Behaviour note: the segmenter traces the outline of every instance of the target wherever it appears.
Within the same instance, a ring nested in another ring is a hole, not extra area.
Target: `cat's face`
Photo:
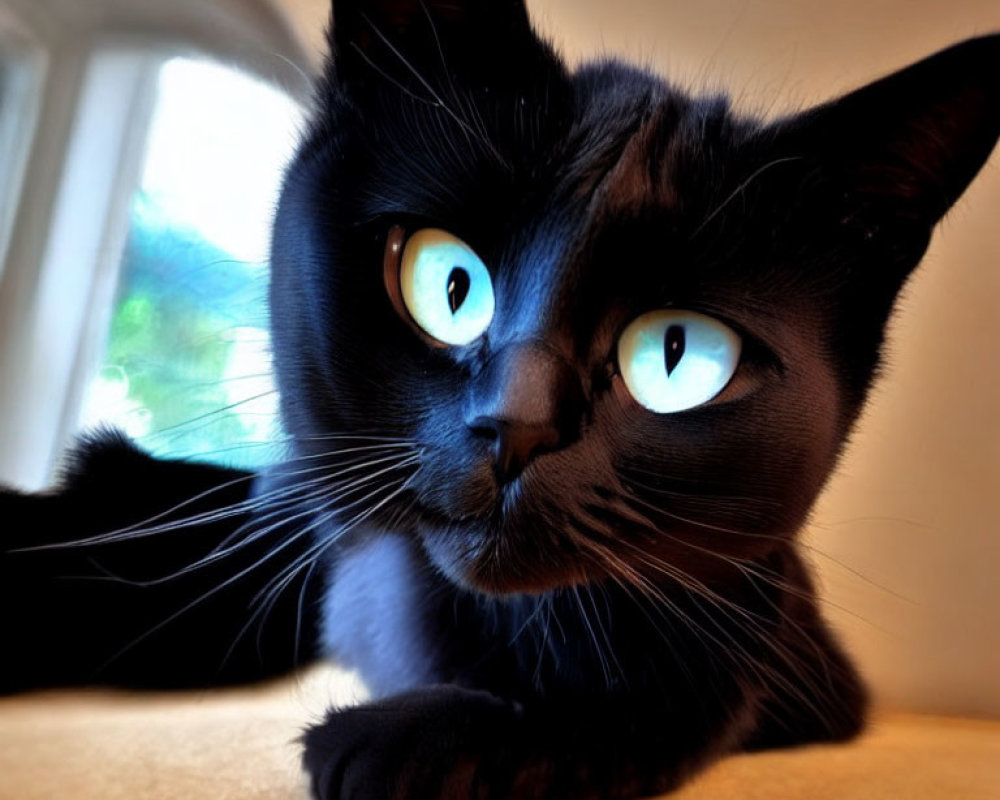
[[[713,582],[737,559],[757,556],[793,536],[830,471],[875,370],[884,324],[899,287],[924,250],[932,226],[972,175],[957,146],[984,160],[991,143],[954,128],[955,143],[925,134],[928,114],[947,100],[946,80],[922,104],[907,102],[927,76],[904,77],[888,89],[873,87],[834,106],[771,125],[734,118],[719,99],[690,99],[649,74],[611,63],[570,73],[531,31],[519,2],[358,2],[336,4],[332,56],[313,127],[288,177],[275,232],[272,295],[275,346],[285,421],[301,455],[348,449],[378,447],[357,493],[345,495],[343,520],[373,508],[364,521],[417,535],[436,565],[453,581],[490,593],[535,592],[588,580],[644,581],[682,573]],[[331,439],[348,433],[372,439]]]

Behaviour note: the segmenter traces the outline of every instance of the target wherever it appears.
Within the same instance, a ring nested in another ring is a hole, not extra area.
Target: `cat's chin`
[[[591,579],[579,564],[574,564],[567,559],[565,565],[547,561],[544,571],[535,564],[525,564],[507,554],[500,556],[504,549],[499,547],[494,537],[481,533],[460,533],[451,528],[423,527],[419,530],[423,547],[433,565],[451,582],[465,590],[494,597],[509,597],[517,595],[540,595],[554,590],[585,584]]]

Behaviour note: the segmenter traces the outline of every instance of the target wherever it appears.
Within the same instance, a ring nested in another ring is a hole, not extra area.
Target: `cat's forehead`
[[[544,198],[523,223],[537,226],[543,238],[550,239],[552,229],[561,230],[565,241],[559,269],[586,273],[570,277],[573,285],[589,278],[600,280],[604,271],[620,279],[628,277],[620,264],[592,257],[606,239],[666,240],[668,232],[690,229],[718,191],[731,162],[737,158],[738,121],[731,116],[726,98],[693,99],[655,76],[614,62],[584,68],[573,76],[574,116],[561,138],[551,143],[552,153],[538,153],[539,158],[559,166],[539,181],[537,173],[523,183],[525,194]],[[652,273],[646,266],[639,271],[647,277]]]
[[[439,102],[429,103],[407,96],[376,94],[361,104],[353,139],[367,154],[370,169],[365,186],[384,203],[376,203],[370,215],[415,212],[445,222],[471,208],[509,206],[508,213],[527,208],[536,220],[540,208],[557,206],[581,217],[575,198],[586,198],[590,207],[598,200],[625,213],[655,205],[666,206],[677,200],[678,191],[670,186],[675,165],[705,156],[705,141],[719,138],[719,120],[729,116],[724,104],[717,101],[693,101],[654,74],[611,60],[583,66],[571,74],[499,90],[487,86],[474,90],[455,87]]]
[[[585,66],[573,75],[575,122],[567,137],[567,179],[576,182],[575,190],[589,196],[604,215],[640,215],[651,207],[680,210],[681,190],[689,194],[698,187],[679,185],[695,167],[705,179],[709,161],[718,161],[732,141],[733,122],[726,98],[718,96],[696,100],[655,75],[615,61]]]

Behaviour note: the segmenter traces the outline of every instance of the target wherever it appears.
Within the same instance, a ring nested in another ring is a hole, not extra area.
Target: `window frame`
[[[26,173],[27,159],[37,126],[40,109],[39,100],[47,69],[47,58],[44,50],[13,15],[4,13],[0,6],[0,79],[0,281],[2,279],[19,200]]]

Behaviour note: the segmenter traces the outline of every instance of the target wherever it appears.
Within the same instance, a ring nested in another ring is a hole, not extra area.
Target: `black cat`
[[[400,798],[629,798],[668,790],[727,751],[851,738],[863,724],[866,690],[822,620],[794,539],[865,399],[896,293],[926,249],[932,229],[984,163],[1000,134],[1000,35],[968,41],[831,103],[772,123],[733,116],[724,98],[689,98],[648,73],[609,60],[571,72],[531,30],[523,3],[512,0],[338,0],[314,117],[285,182],[274,233],[271,308],[283,420],[293,442],[287,462],[260,475],[151,459],[114,434],[99,434],[78,447],[60,488],[45,495],[0,494],[1,689],[98,682],[141,687],[190,687],[262,679],[326,654],[360,669],[377,700],[334,712],[305,735],[305,761],[318,797],[357,800]]]

